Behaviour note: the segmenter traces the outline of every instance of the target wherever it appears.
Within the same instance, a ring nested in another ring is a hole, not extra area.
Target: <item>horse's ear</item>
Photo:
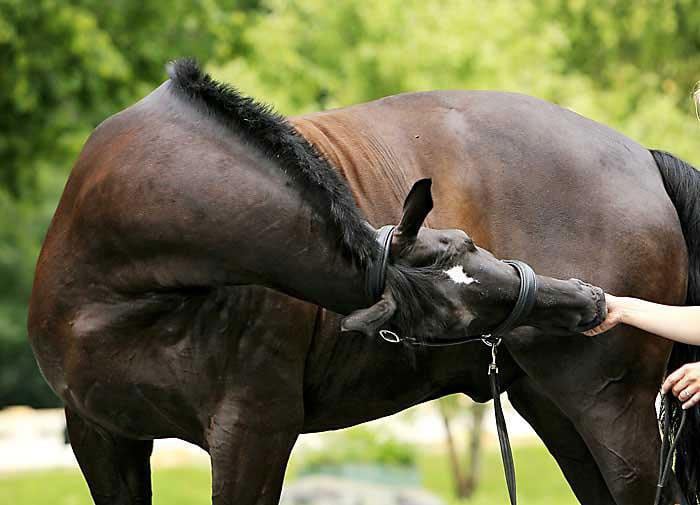
[[[404,243],[414,241],[425,219],[433,207],[433,202],[431,192],[432,181],[428,178],[424,178],[419,180],[415,183],[405,199],[403,210],[403,215],[394,235],[397,241]]]
[[[380,329],[389,321],[394,314],[397,308],[396,302],[388,289],[385,289],[380,300],[370,307],[354,311],[341,321],[341,332],[356,331],[361,332],[368,336],[375,336]]]

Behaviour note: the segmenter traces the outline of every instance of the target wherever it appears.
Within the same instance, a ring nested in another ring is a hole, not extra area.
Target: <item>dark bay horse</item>
[[[524,259],[543,275],[532,320],[506,337],[500,368],[510,399],[548,446],[582,504],[651,504],[660,446],[653,402],[671,349],[669,342],[623,327],[593,340],[573,333],[595,325],[604,315],[599,291],[568,277],[584,278],[612,292],[677,304],[685,302],[690,261],[690,291],[697,289],[684,236],[683,188],[670,197],[664,186],[680,171],[657,166],[649,151],[612,130],[546,102],[515,94],[452,91],[402,95],[348,108],[285,120],[228,87],[214,82],[186,59],[170,66],[171,79],[141,101],[100,125],[89,139],[69,179],[40,254],[30,306],[29,336],[43,375],[64,402],[72,445],[97,505],[151,503],[149,458],[154,438],[175,436],[202,446],[212,457],[214,504],[269,504],[277,501],[288,456],[299,433],[341,428],[393,413],[418,403],[459,391],[481,402],[491,399],[486,375],[489,351],[478,343],[443,349],[420,349],[378,341],[376,330],[385,324],[404,335],[445,339],[485,333],[506,316],[517,294],[517,274],[492,256]],[[370,301],[364,291],[364,273],[378,254],[372,231],[372,226],[399,222],[383,297]],[[664,503],[684,503],[678,483],[673,479]],[[429,185],[415,180],[433,179],[434,211]]]

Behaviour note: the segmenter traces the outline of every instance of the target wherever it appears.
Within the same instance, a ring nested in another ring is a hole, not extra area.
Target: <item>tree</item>
[[[439,399],[436,403],[438,410],[442,419],[445,432],[445,438],[455,489],[455,495],[459,498],[470,498],[478,487],[481,469],[481,451],[484,415],[487,409],[485,405],[472,402],[467,405],[464,396],[453,395]],[[464,415],[468,416],[467,427],[469,433],[466,451],[466,460],[462,461],[457,446],[457,442],[454,433],[454,424]]]

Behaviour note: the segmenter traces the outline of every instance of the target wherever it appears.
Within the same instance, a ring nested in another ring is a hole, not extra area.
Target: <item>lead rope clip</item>
[[[487,335],[481,339],[484,344],[491,348],[491,362],[488,368],[488,374],[490,375],[493,373],[498,375],[498,369],[496,360],[498,347],[501,342],[501,338],[492,339],[491,335]]]

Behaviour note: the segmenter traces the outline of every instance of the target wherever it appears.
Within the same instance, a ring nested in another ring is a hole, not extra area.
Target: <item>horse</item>
[[[622,326],[597,339],[577,335],[605,318],[602,292],[576,277],[615,293],[679,305],[697,290],[691,203],[699,185],[691,167],[651,151],[611,129],[552,104],[523,95],[482,91],[443,91],[403,94],[345,108],[287,118],[205,74],[192,59],[171,63],[168,80],[143,99],[100,124],[87,141],[71,173],[39,255],[29,309],[28,336],[43,376],[64,404],[71,443],[96,505],[151,504],[149,459],[154,438],[177,437],[202,447],[211,455],[213,504],[277,504],[290,452],[299,434],[342,428],[387,415],[448,394],[463,393],[480,402],[492,399],[486,372],[491,351],[474,343],[445,349],[381,342],[376,332],[385,327],[403,337],[447,343],[487,333],[510,312],[520,285],[515,270],[497,258],[525,259],[539,274],[535,309],[523,325],[504,336],[499,357],[500,377],[512,403],[544,441],[582,505],[652,503],[660,444],[654,401],[672,346],[668,341]],[[391,242],[384,289],[378,298],[368,295],[365,276],[380,256],[375,227],[399,222]],[[693,481],[671,475],[663,503],[685,503]]]

